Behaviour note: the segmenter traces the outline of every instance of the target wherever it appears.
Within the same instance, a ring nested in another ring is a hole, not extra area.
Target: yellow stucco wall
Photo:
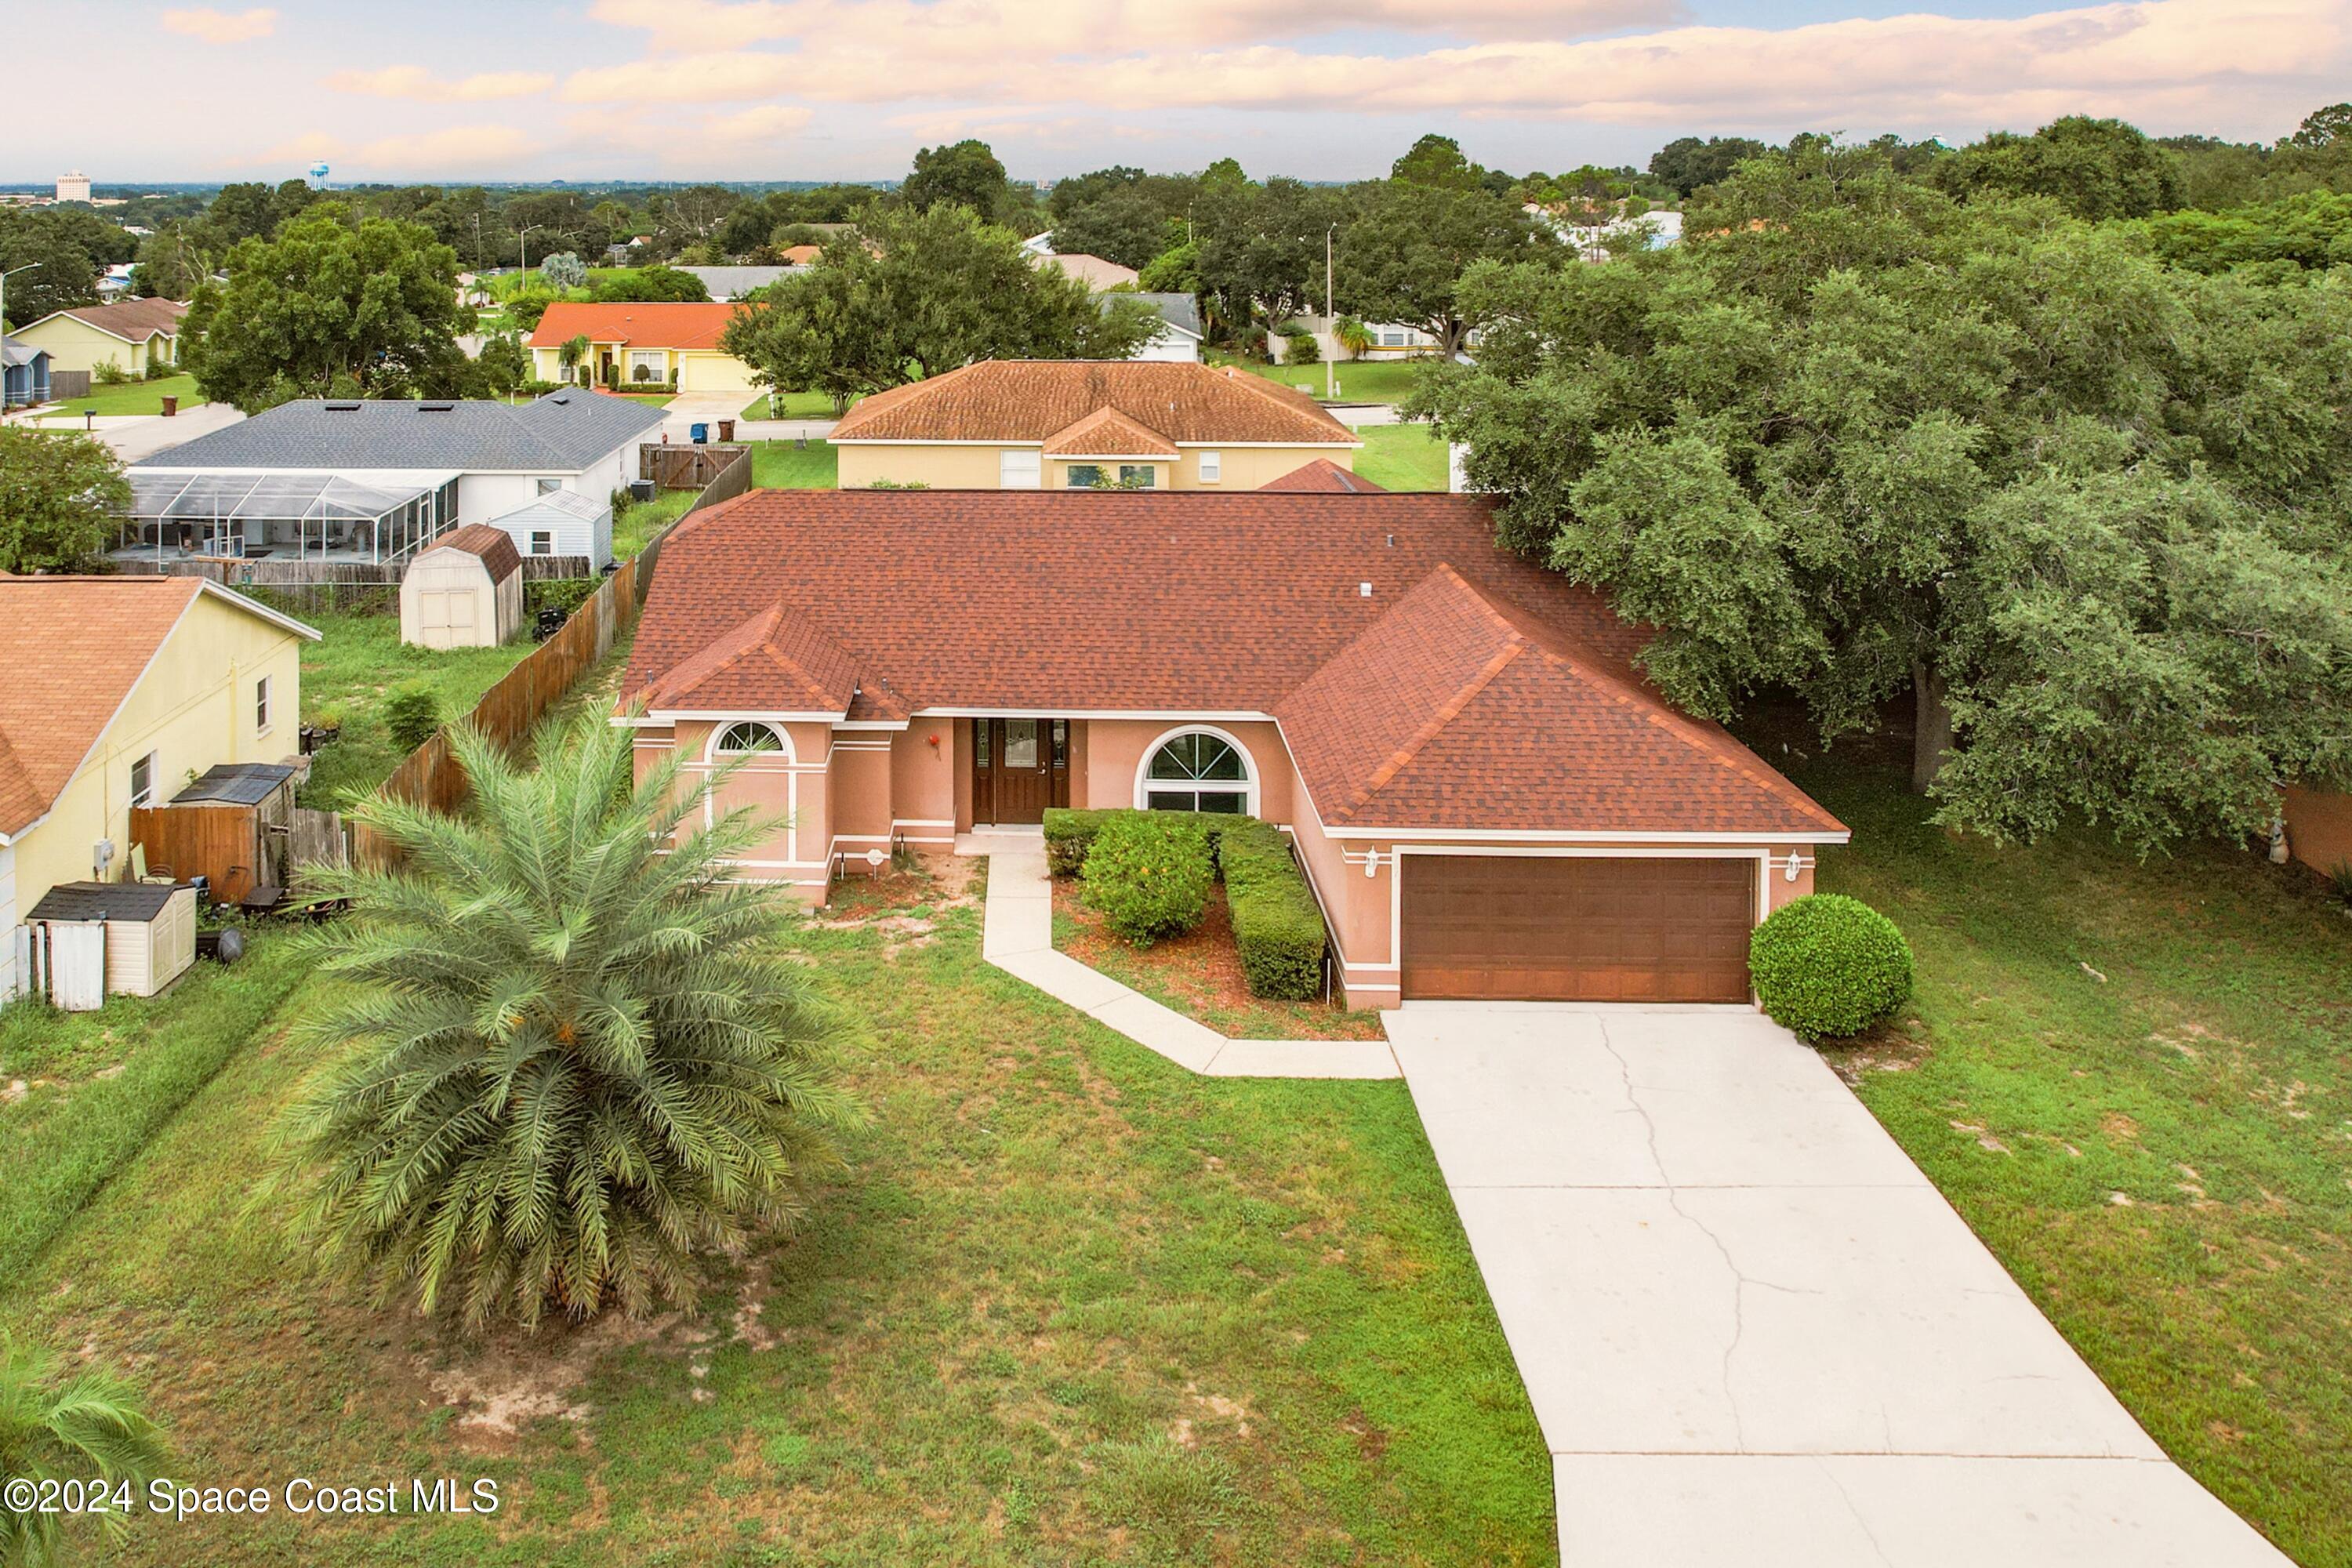
[[[299,637],[206,594],[197,596],[48,816],[19,840],[16,853],[18,919],[54,884],[90,878],[93,845],[103,837],[117,845],[110,877],[127,873],[131,846],[128,832],[131,766],[136,759],[153,752],[153,804],[164,804],[195,774],[224,763],[279,761],[296,755],[299,707]],[[265,677],[270,683],[270,723],[266,732],[255,726],[255,684]]]
[[[858,489],[881,481],[901,484],[918,483],[935,489],[999,489],[1002,448],[992,446],[867,445],[853,443],[836,446],[840,489]],[[1173,463],[1155,463],[1157,488],[1233,491],[1255,489],[1321,457],[1352,471],[1355,447],[1303,447],[1211,448],[1220,454],[1222,477],[1216,483],[1202,484],[1199,478],[1201,449],[1186,447]],[[1050,459],[1042,464],[1047,488],[1066,487],[1067,463]]]
[[[49,352],[52,372],[94,372],[100,363],[110,360],[134,377],[143,375],[148,361],[148,344],[129,344],[71,316],[58,316],[10,334],[16,342]],[[176,342],[174,337],[163,336],[152,340],[157,356],[165,363],[176,363]]]

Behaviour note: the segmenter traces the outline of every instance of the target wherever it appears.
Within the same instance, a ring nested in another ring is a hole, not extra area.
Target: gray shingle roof
[[[131,465],[162,468],[406,468],[480,471],[580,470],[659,426],[664,413],[654,405],[585,391],[568,391],[514,406],[495,401],[307,400],[285,404]]]
[[[1195,297],[1190,293],[1136,291],[1129,294],[1108,293],[1102,296],[1105,310],[1112,308],[1112,302],[1123,298],[1139,300],[1149,305],[1162,321],[1197,338],[1202,335]]]
[[[740,265],[737,266],[690,266],[677,268],[701,279],[713,301],[739,300],[753,290],[767,286],[793,269],[780,266]]]

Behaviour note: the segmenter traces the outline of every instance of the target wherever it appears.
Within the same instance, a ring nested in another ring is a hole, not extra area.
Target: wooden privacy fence
[[[740,460],[745,468],[740,484],[716,499],[726,499],[748,487],[751,449],[744,446],[645,443],[640,445],[639,479],[653,479],[661,489],[710,489],[734,462]]]
[[[207,877],[215,901],[228,903],[242,901],[257,884],[282,885],[266,828],[251,808],[168,806],[131,808],[129,820],[129,840],[144,847],[148,874],[184,880],[197,875]]]
[[[561,631],[540,647],[486,693],[468,715],[477,727],[496,743],[509,751],[526,740],[546,710],[611,649],[617,636],[635,622],[640,604],[638,560],[623,563],[572,616]],[[409,754],[382,786],[380,794],[443,813],[453,812],[466,801],[470,788],[444,728]],[[383,868],[397,863],[396,848],[364,823],[351,824],[353,858],[361,865]]]

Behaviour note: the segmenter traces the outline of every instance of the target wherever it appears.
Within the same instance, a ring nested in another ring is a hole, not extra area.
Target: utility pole
[[[525,225],[518,229],[518,238],[520,254],[520,271],[527,276],[529,270],[528,264],[527,236],[533,228],[543,226]]]
[[[1336,401],[1337,394],[1336,369],[1336,319],[1334,301],[1333,237],[1336,232],[1335,224],[1327,227],[1327,253],[1326,332],[1330,339],[1333,352],[1326,354],[1327,374],[1327,401]]]

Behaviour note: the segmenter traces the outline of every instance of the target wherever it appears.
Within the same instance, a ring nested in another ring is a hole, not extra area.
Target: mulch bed
[[[1067,954],[1233,1038],[1378,1039],[1384,1037],[1375,1012],[1349,1010],[1329,1003],[1270,1001],[1251,995],[1234,936],[1223,887],[1213,884],[1202,924],[1189,933],[1139,949],[1112,932],[1104,915],[1084,903],[1082,882],[1065,877],[1053,881],[1053,897],[1057,926],[1066,920],[1073,929],[1055,944]]]

